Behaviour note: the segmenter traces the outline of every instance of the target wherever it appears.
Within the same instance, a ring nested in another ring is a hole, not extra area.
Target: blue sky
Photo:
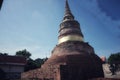
[[[0,12],[0,52],[5,52],[11,54],[9,55],[14,55],[16,51],[26,49],[30,52],[32,53],[32,57],[33,59],[38,58],[49,57],[51,54],[52,49],[56,46],[58,39],[58,35],[59,26],[62,21],[64,14],[64,8],[65,0],[4,0],[3,5]],[[119,11],[120,5],[120,0],[69,0],[69,4],[72,12],[75,17],[75,19],[79,21],[83,34],[84,34],[85,42],[89,42],[90,45],[94,47],[96,54],[100,56],[107,56],[107,57],[112,53],[116,52],[120,52],[120,9]]]

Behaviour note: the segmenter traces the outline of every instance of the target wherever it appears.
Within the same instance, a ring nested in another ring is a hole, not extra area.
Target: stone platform
[[[56,46],[52,52],[52,54],[50,58],[43,64],[41,68],[34,70],[26,72],[22,74],[22,78],[38,78],[42,80],[46,79],[47,80],[86,80],[94,78],[103,77],[104,77],[102,66],[102,62],[100,58],[94,53],[94,49],[87,43],[76,41],[72,42],[74,41],[68,41],[70,42],[66,42]]]

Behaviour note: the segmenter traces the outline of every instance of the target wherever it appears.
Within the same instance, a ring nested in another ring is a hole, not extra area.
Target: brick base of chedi
[[[44,63],[40,69],[38,69],[23,73],[22,76],[22,78],[37,78],[41,80],[85,80],[95,78],[104,77],[102,66],[102,62],[100,58],[94,53],[94,49],[87,43],[84,40],[84,38],[82,32],[80,28],[80,23],[79,25],[78,21],[74,20],[74,16],[72,14],[68,4],[68,1],[66,0],[65,14],[62,22],[60,25],[59,35],[58,39],[58,43],[57,45],[52,52],[52,54],[50,58]]]
[[[103,76],[102,64],[101,60],[98,56],[94,54],[94,51],[92,47],[87,43],[75,41],[74,42],[70,41],[69,41],[67,42],[66,42],[56,46],[52,52],[52,56],[44,63],[40,69],[33,70],[22,74],[22,78],[38,78],[42,80],[46,79],[49,80],[85,80],[93,78],[103,77],[104,75]]]

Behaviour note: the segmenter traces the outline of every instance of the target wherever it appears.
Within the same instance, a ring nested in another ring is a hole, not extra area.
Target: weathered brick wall
[[[35,79],[46,80],[44,79],[49,80],[53,80],[54,77],[54,79],[57,78],[58,71],[59,67],[58,65],[43,65],[42,67],[37,69],[26,72],[22,73],[21,75],[21,79]]]
[[[46,80],[44,79],[51,80],[49,79],[54,80],[52,79],[57,80],[85,80],[91,78],[105,77],[104,76],[102,67],[102,63],[100,58],[97,55],[96,56],[92,47],[86,43],[76,42],[66,42],[68,43],[64,43],[57,46],[55,48],[53,51],[52,56],[44,63],[40,69],[38,69],[23,73],[22,76],[22,78],[38,78],[42,80]],[[67,71],[65,73],[64,71],[66,70],[64,70],[66,67]],[[61,65],[65,66],[65,68],[62,68]]]
[[[90,58],[85,56],[79,55],[69,55],[65,57],[64,56],[62,56],[60,58],[60,56],[56,58],[53,58],[53,57],[43,65],[42,66],[41,68],[26,72],[22,74],[22,78],[38,78],[42,80],[43,78],[43,80],[46,79],[51,80],[49,79],[60,80],[67,80],[65,79],[69,80],[69,78],[71,78],[70,80],[75,79],[73,80],[77,80],[86,77],[87,79],[92,77],[93,79],[93,75],[95,77],[102,77],[102,71],[100,65],[96,63],[95,61],[96,65],[90,61],[92,60],[88,59]],[[64,61],[63,57],[66,59]],[[62,63],[65,62],[67,63]],[[92,66],[87,66],[90,65]],[[61,67],[64,66],[66,67]],[[76,79],[73,78],[75,77]],[[65,70],[66,68],[66,72]],[[92,64],[94,65],[91,65]]]

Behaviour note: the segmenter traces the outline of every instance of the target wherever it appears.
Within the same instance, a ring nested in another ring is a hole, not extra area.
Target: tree
[[[36,69],[36,64],[33,59],[29,58],[31,59],[27,60],[27,63],[25,67],[25,71],[27,71],[31,70]]]
[[[1,53],[0,51],[0,55],[8,56],[7,55],[9,54],[7,53]]]
[[[18,51],[16,52],[16,56],[22,56],[26,57],[27,60],[30,59],[31,53],[26,50],[25,48],[24,50]]]
[[[120,52],[112,54],[111,54],[108,59],[108,63],[110,64],[110,69],[112,73],[112,75],[115,75],[116,72],[120,70]]]
[[[33,70],[34,69],[42,67],[40,66],[49,58],[42,58],[44,59],[38,58],[34,60],[32,59],[27,60],[27,63],[25,67],[25,71]]]
[[[111,63],[119,63],[120,65],[120,52],[112,54],[111,54],[108,59],[108,62]]]
[[[18,56],[22,56],[26,57],[27,61],[27,64],[25,66],[25,71],[33,70],[34,69],[42,67],[40,66],[49,58],[42,58],[44,59],[38,58],[34,60],[30,58],[31,54],[30,52],[25,49],[24,50],[18,51],[17,51],[15,55]]]
[[[42,58],[44,59],[38,58],[34,60],[36,64],[37,69],[38,68],[42,66],[41,65],[49,58]]]
[[[44,59],[38,58],[34,60],[36,64],[36,67],[42,67],[40,66],[44,63],[43,60]]]

